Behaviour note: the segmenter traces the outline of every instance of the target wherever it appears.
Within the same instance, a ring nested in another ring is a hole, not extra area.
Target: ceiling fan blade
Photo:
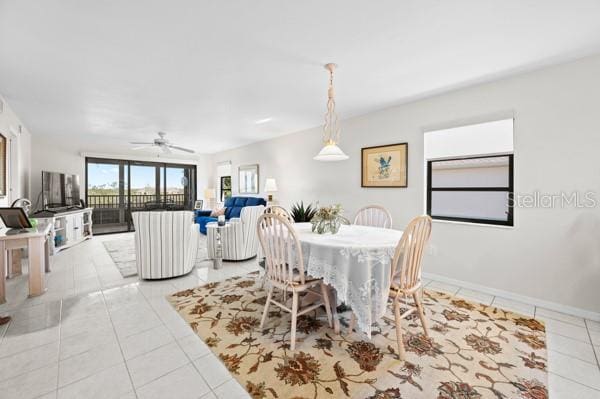
[[[148,148],[152,148],[155,146],[153,145],[142,145],[140,146],[133,147],[130,149],[135,150],[139,150]]]
[[[174,145],[168,145],[168,147],[174,149],[190,153],[195,153],[195,151],[190,149],[185,148]]]
[[[136,145],[152,145],[155,143],[153,142],[129,142],[129,144]]]

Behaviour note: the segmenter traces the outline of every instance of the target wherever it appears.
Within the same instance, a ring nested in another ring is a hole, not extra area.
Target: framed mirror
[[[0,134],[0,198],[6,197],[7,193],[7,179],[8,181],[7,172],[7,140],[4,135]]]
[[[259,194],[259,164],[253,164],[249,165],[240,166],[238,173],[239,194]]]

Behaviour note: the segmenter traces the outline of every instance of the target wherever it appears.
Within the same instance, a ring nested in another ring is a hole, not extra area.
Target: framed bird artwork
[[[361,148],[361,167],[362,171],[361,178],[361,187],[407,187],[407,167],[408,143],[401,143],[389,145]]]

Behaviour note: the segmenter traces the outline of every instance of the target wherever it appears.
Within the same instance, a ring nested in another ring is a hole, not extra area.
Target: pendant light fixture
[[[338,116],[335,111],[335,94],[333,86],[333,74],[337,65],[333,63],[329,63],[325,65],[325,69],[328,71],[330,76],[328,92],[327,111],[325,115],[325,123],[323,129],[323,138],[324,146],[318,154],[313,159],[315,160],[328,162],[345,160],[349,158],[338,146],[340,139],[340,129]]]

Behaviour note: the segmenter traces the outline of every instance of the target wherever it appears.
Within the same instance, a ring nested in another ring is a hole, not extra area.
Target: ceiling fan
[[[153,142],[130,142],[130,144],[138,146],[131,149],[136,150],[147,148],[157,147],[161,149],[163,153],[170,154],[172,153],[171,149],[185,152],[190,153],[195,153],[195,151],[190,149],[171,144],[165,137],[166,133],[162,132],[158,132],[159,138],[155,138]]]

